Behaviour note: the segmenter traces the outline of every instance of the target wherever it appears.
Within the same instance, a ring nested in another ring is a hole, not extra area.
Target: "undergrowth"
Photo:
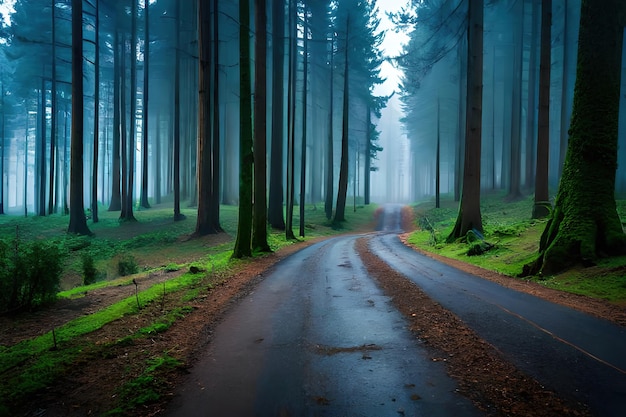
[[[445,241],[453,228],[458,212],[458,204],[447,200],[441,208],[435,208],[432,202],[419,203],[414,208],[417,230],[409,235],[409,242],[423,249],[448,257],[460,260],[513,277],[521,275],[523,266],[535,260],[538,253],[540,237],[548,220],[531,220],[533,198],[529,197],[513,203],[506,202],[502,194],[488,194],[483,196],[481,206],[484,234],[480,240],[463,238],[447,245]],[[626,257],[615,257],[600,260],[596,266],[588,268],[578,267],[556,276],[540,277],[525,277],[548,287],[604,300],[621,305],[626,305]],[[622,222],[626,224],[626,201],[619,200],[617,206]],[[485,250],[474,256],[467,256],[476,244],[486,244]]]

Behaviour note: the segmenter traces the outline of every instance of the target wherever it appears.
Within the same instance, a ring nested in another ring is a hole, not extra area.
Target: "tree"
[[[239,8],[240,32],[240,113],[240,154],[239,207],[237,235],[232,257],[237,258],[248,257],[252,255],[251,246],[252,220],[252,190],[254,157],[253,152],[252,127],[252,108],[250,43],[249,39],[250,33],[250,13],[248,1],[240,1]]]
[[[83,77],[83,25],[82,0],[72,0],[72,107],[71,144],[70,215],[68,232],[86,236],[92,234],[87,225],[84,211],[83,190]]]
[[[216,226],[216,221],[212,217],[213,213],[211,209],[212,202],[219,199],[219,192],[214,188],[215,184],[213,178],[214,173],[213,168],[214,161],[220,157],[213,154],[213,141],[219,141],[219,137],[212,137],[211,115],[211,88],[217,88],[216,84],[211,86],[212,67],[211,42],[211,29],[210,0],[198,0],[198,7],[199,23],[198,32],[199,75],[198,136],[198,197],[197,220],[195,234],[199,236],[218,233],[222,230]]]
[[[305,212],[306,190],[306,170],[307,148],[307,118],[308,114],[307,110],[308,106],[308,64],[309,60],[308,35],[308,20],[307,15],[308,11],[305,4],[304,8],[303,41],[303,66],[302,119],[301,149],[300,180],[300,196],[299,213],[300,217],[299,222],[299,236],[305,237]]]
[[[550,93],[551,38],[552,0],[543,0],[542,5],[541,25],[540,74],[538,128],[536,173],[535,180],[535,190],[534,203],[532,217],[536,219],[548,216],[550,212],[549,191],[549,129]]]
[[[281,230],[285,230],[285,223],[283,209],[283,173],[284,109],[284,26],[285,0],[272,0],[272,7],[272,49],[273,68],[272,81],[272,124],[271,155],[269,194],[268,220],[271,227]]]
[[[335,214],[333,220],[334,224],[345,221],[345,210],[348,180],[348,160],[349,148],[348,143],[349,121],[349,50],[350,20],[350,13],[348,10],[346,21],[346,26],[344,79],[342,109],[342,128],[341,151],[338,190]]]
[[[174,105],[173,160],[173,177],[174,199],[174,220],[179,221],[185,219],[185,216],[181,213],[180,204],[181,185],[180,174],[180,141],[180,108],[181,96],[180,77],[181,69],[180,71],[181,62],[180,51],[182,47],[180,37],[182,16],[182,3],[178,2],[176,6],[177,11],[175,24],[176,26],[176,43],[174,81]]]
[[[287,135],[286,194],[286,206],[285,235],[286,239],[296,239],[293,230],[294,190],[295,152],[295,119],[296,101],[295,97],[296,81],[297,51],[297,8],[296,6],[297,0],[288,0],[288,8],[289,12],[288,25],[289,52],[288,71],[287,81],[288,85],[287,98],[287,127],[288,131]]]
[[[91,210],[92,220],[95,224],[99,221],[98,210],[98,175],[99,153],[99,119],[100,97],[100,64],[99,33],[100,29],[99,24],[100,12],[99,8],[100,0],[95,0],[95,40],[94,45],[95,49],[94,68],[94,99],[93,152],[92,175],[92,184],[91,189],[92,193],[91,200]],[[55,136],[53,131],[52,136]]]
[[[334,32],[332,32],[329,38],[329,63],[329,80],[330,88],[328,118],[328,133],[326,149],[325,191],[325,212],[327,219],[331,220],[333,213],[332,207],[334,196],[333,198],[334,156],[334,139],[333,135],[334,131],[333,123],[334,117],[334,66],[335,44],[335,39]]]
[[[465,150],[462,192],[458,216],[454,227],[447,240],[451,241],[465,236],[467,232],[474,229],[482,233],[482,221],[480,207],[480,180],[482,113],[482,80],[483,58],[483,0],[470,0],[468,12],[468,51],[467,74],[467,110],[465,140]]]
[[[130,48],[131,52],[130,56],[131,60],[130,67],[130,127],[127,145],[123,139],[123,144],[122,155],[126,150],[126,158],[122,158],[122,168],[126,170],[126,175],[123,175],[122,194],[123,199],[122,204],[122,210],[120,216],[120,220],[131,221],[136,221],[133,213],[134,193],[134,169],[136,154],[136,144],[135,146],[136,134],[137,80],[137,18],[138,10],[137,0],[132,0],[131,7],[131,39]],[[126,132],[125,123],[123,124]]]
[[[254,202],[254,211],[252,237],[252,249],[256,252],[271,252],[267,239],[267,235],[266,158],[267,154],[266,145],[266,124],[267,120],[266,99],[266,82],[267,21],[266,0],[255,0],[255,29],[256,33],[255,46],[255,74],[254,115]]]
[[[541,238],[538,259],[526,267],[524,272],[528,274],[551,274],[559,272],[577,264],[593,265],[600,256],[626,254],[626,238],[618,215],[614,196],[617,161],[617,142],[623,23],[619,17],[625,12],[623,3],[619,0],[609,0],[602,2],[582,0],[578,47],[578,60],[570,134],[565,162],[552,216],[548,222]]]
[[[150,30],[149,7],[149,2],[146,0],[144,8],[144,48],[143,87],[142,122],[142,182],[140,200],[141,207],[146,208],[150,208],[148,197],[148,164],[149,128],[149,83],[150,53]]]

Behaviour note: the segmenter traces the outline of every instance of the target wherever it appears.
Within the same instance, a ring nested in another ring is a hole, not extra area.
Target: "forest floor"
[[[73,341],[70,345],[81,348],[54,383],[11,405],[12,410],[0,408],[0,415],[57,416],[114,415],[152,416],[160,413],[174,394],[178,382],[211,340],[212,330],[222,315],[231,305],[250,293],[268,268],[282,259],[322,238],[294,244],[250,262],[239,263],[227,271],[209,276],[199,284],[194,296],[169,297],[165,303],[152,302],[146,305],[137,314],[127,315]],[[447,353],[449,374],[458,379],[462,391],[489,415],[588,415],[584,405],[566,403],[545,390],[532,379],[519,374],[483,341],[470,334],[458,318],[431,301],[407,280],[394,273],[381,261],[360,244],[360,251],[370,271],[405,315],[417,337],[427,340],[429,347]],[[0,346],[10,346],[19,341],[43,334],[71,319],[88,315],[135,293],[134,285],[120,285],[94,290],[79,298],[62,300],[50,308],[34,314],[10,318],[0,316]],[[432,254],[426,254],[453,266],[506,286],[613,321],[626,326],[626,309],[614,304],[548,288],[539,284],[502,275],[473,265]],[[181,309],[185,312],[166,329],[147,332],[141,337],[128,337],[150,326],[161,317]],[[185,271],[160,271],[136,277],[138,284],[143,287],[171,279]],[[410,230],[414,221],[411,210],[404,210],[404,230]],[[212,245],[211,239],[224,240],[222,236],[207,238],[206,245]],[[414,314],[416,303],[420,304],[420,315]],[[20,365],[8,372],[20,373]]]

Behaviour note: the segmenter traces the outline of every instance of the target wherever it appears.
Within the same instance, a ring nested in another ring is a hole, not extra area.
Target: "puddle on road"
[[[371,351],[378,351],[383,349],[382,347],[375,344],[366,344],[358,346],[348,347],[338,347],[328,346],[316,344],[313,348],[314,352],[321,355],[330,356],[342,353],[349,353],[360,352],[364,354]]]

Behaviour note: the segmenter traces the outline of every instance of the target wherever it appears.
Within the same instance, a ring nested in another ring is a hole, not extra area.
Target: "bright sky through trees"
[[[10,14],[14,12],[14,8],[13,8],[15,1],[16,0],[0,0],[0,12],[2,15],[4,19],[4,23],[8,25],[10,25]]]

